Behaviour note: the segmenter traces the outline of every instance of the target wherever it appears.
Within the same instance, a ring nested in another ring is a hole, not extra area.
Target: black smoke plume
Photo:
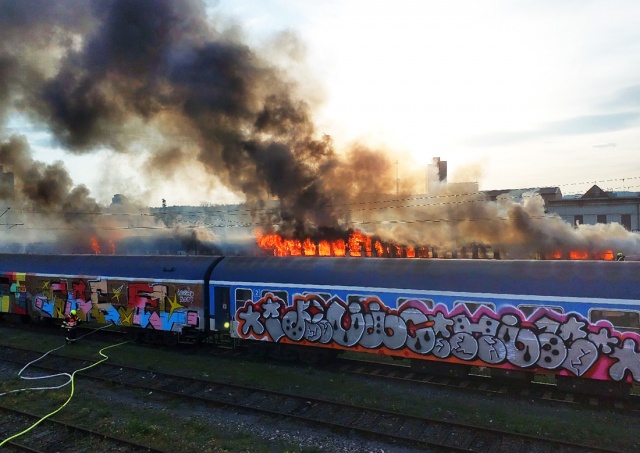
[[[336,153],[330,138],[318,133],[313,124],[309,105],[293,96],[295,83],[231,33],[220,32],[209,24],[203,3],[189,0],[159,0],[154,2],[134,0],[68,2],[0,2],[0,36],[4,44],[0,51],[0,99],[49,128],[63,147],[74,153],[88,153],[103,147],[131,153],[132,130],[163,130],[163,125],[181,124],[180,140],[195,144],[195,152],[184,152],[169,134],[152,152],[153,171],[168,173],[177,166],[189,166],[193,160],[258,209],[270,198],[279,200],[281,231],[306,231],[321,227],[339,227],[339,220],[326,206],[347,202],[362,191],[385,191],[392,180],[388,174],[392,166],[388,160],[378,156],[375,177],[358,181],[351,173],[359,169]],[[37,57],[49,49],[48,59]]]
[[[580,243],[571,233],[559,236],[536,220],[527,207],[484,202],[471,193],[467,205],[415,206],[362,207],[362,200],[390,193],[415,193],[418,181],[404,176],[400,190],[390,155],[360,146],[338,153],[330,137],[314,127],[311,105],[300,95],[304,87],[290,74],[271,62],[287,57],[287,50],[303,48],[291,33],[280,36],[282,56],[258,51],[245,43],[240,30],[208,15],[204,2],[193,0],[28,0],[0,0],[0,134],[10,115],[19,114],[50,131],[61,148],[79,155],[107,148],[134,158],[143,155],[152,174],[140,177],[169,177],[179,168],[201,167],[216,181],[245,199],[256,223],[290,237],[318,237],[328,232],[347,232],[356,227],[376,235],[409,244],[433,244],[454,247],[477,241],[525,251],[537,250],[541,243],[548,249],[567,238]],[[107,242],[127,229],[155,231],[161,217],[148,216],[147,208],[139,208],[139,217],[97,205],[85,186],[75,186],[62,163],[47,165],[33,161],[25,139],[1,133],[0,165],[16,177],[16,193],[1,195],[57,224],[46,233],[64,237],[64,242],[87,242],[86,234]],[[176,237],[194,249],[201,234],[186,235],[176,232]],[[39,223],[32,219],[16,218],[14,224]],[[405,220],[384,228],[379,225],[394,219]],[[493,218],[486,224],[464,219]],[[122,215],[105,217],[105,213]]]

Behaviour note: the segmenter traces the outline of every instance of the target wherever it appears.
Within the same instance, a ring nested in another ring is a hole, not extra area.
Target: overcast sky
[[[289,67],[307,101],[314,106],[314,118],[320,132],[331,135],[339,148],[358,141],[397,152],[400,179],[404,168],[427,164],[435,156],[448,161],[450,181],[479,181],[481,189],[560,186],[564,194],[583,192],[596,182],[604,189],[640,191],[640,2],[636,0],[525,1],[327,0],[222,0],[209,2],[211,17],[232,19],[251,44],[258,48],[283,31],[297,36],[301,45],[299,65]],[[75,181],[91,186],[96,179],[86,171],[74,170],[97,155],[70,158],[61,150],[47,149],[47,136],[41,129],[31,142],[45,160],[64,158]],[[10,127],[25,127],[14,119]]]
[[[290,0],[220,1],[216,8],[239,18],[253,38],[283,29],[293,30],[307,46],[308,64],[323,89],[326,100],[318,112],[318,122],[338,140],[366,140],[408,153],[424,164],[436,155],[449,162],[451,178],[477,180],[485,189],[558,185],[567,193],[584,190],[586,183],[599,182],[604,188],[640,190],[640,78],[640,1],[409,1],[356,0],[304,2]]]

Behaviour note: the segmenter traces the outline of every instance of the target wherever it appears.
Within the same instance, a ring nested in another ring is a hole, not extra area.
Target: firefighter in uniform
[[[63,323],[63,326],[66,330],[66,344],[74,344],[76,340],[76,329],[78,322],[77,312],[75,309],[70,311],[70,316],[66,317]]]
[[[625,255],[624,255],[620,252],[617,254],[616,261],[625,261]]]

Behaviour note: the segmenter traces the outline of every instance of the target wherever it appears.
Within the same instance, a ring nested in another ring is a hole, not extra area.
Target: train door
[[[210,328],[212,332],[216,332],[219,334],[228,334],[231,325],[230,308],[230,291],[231,291],[230,287],[220,286],[215,285],[213,288],[212,309],[210,315]]]

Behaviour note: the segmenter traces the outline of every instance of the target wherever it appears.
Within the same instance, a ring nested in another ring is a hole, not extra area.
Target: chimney
[[[441,184],[446,183],[447,175],[447,161],[441,161],[439,157],[435,157],[432,159],[432,163],[427,166],[427,194],[431,193]]]

